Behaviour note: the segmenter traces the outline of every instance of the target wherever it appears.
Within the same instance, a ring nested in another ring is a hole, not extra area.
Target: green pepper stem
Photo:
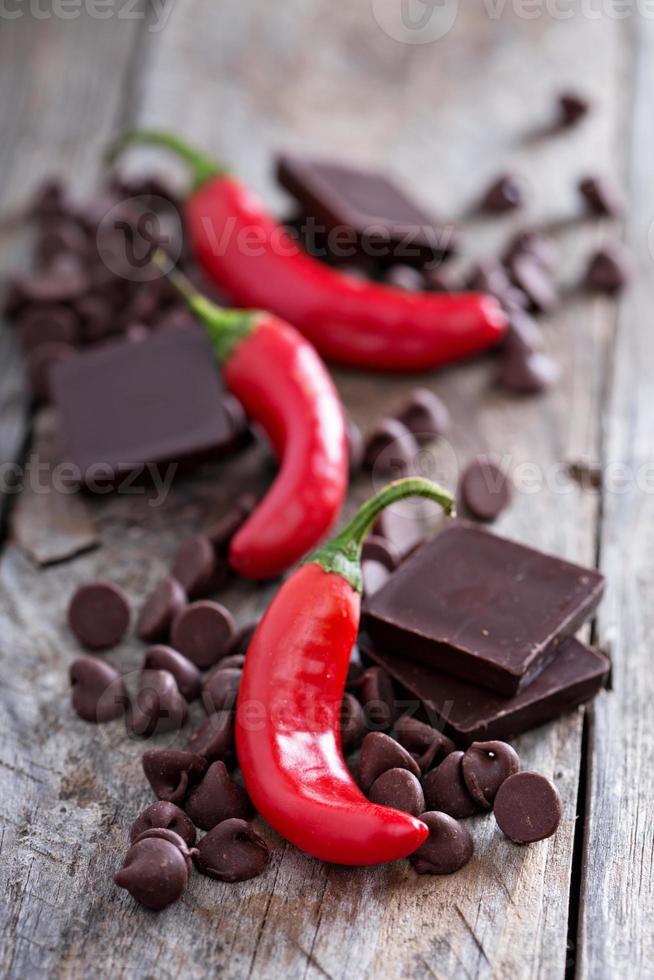
[[[136,144],[144,144],[155,145],[167,148],[181,158],[188,164],[192,178],[191,185],[193,192],[213,178],[223,176],[230,171],[225,165],[191,146],[182,139],[174,134],[157,130],[137,129],[128,131],[122,134],[111,147],[107,156],[109,162],[113,162],[118,155],[127,145]]]
[[[420,477],[408,477],[389,484],[362,505],[358,512],[338,535],[314,552],[306,559],[305,563],[318,563],[325,571],[338,573],[348,581],[356,591],[362,591],[361,556],[364,540],[371,527],[379,515],[386,507],[403,499],[415,496],[431,499],[440,505],[448,516],[455,515],[455,503],[451,494],[436,483]]]
[[[218,360],[221,365],[227,362],[238,344],[254,329],[259,315],[254,311],[222,308],[198,291],[188,278],[178,270],[170,268],[170,259],[161,249],[157,249],[152,256],[153,261],[161,270],[184,299],[191,310],[204,326]]]

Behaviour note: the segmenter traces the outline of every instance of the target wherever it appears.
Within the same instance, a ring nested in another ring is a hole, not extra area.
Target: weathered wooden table
[[[613,686],[593,704],[518,740],[524,763],[553,777],[564,800],[564,820],[557,837],[526,849],[509,844],[489,816],[474,822],[475,859],[453,878],[416,877],[406,863],[367,870],[342,870],[306,858],[269,832],[273,861],[264,877],[231,886],[195,876],[183,901],[159,915],[144,912],[112,884],[131,820],[151,798],[140,772],[140,750],[117,723],[96,729],[71,716],[66,668],[77,651],[63,618],[73,585],[95,575],[111,575],[138,601],[167,566],[178,542],[219,515],[229,492],[221,467],[209,467],[177,484],[162,507],[144,495],[94,499],[86,504],[101,546],[63,563],[39,569],[11,533],[17,523],[47,536],[63,506],[55,493],[39,493],[27,467],[22,494],[5,494],[5,537],[0,565],[0,925],[0,972],[7,977],[486,977],[652,977],[654,684],[651,647],[654,529],[654,350],[652,265],[654,26],[644,14],[612,15],[613,5],[575,5],[571,18],[548,5],[461,5],[450,32],[429,44],[403,44],[378,25],[383,0],[334,4],[324,0],[188,0],[159,10],[134,4],[67,6],[66,19],[17,5],[0,14],[0,260],[4,271],[20,263],[24,245],[17,213],[42,175],[62,171],[83,190],[93,186],[105,143],[126,125],[139,122],[176,128],[223,157],[278,207],[284,204],[270,172],[276,148],[307,148],[386,167],[444,215],[463,216],[486,180],[509,164],[525,174],[530,184],[529,220],[552,219],[570,295],[546,327],[549,347],[564,371],[560,386],[544,398],[516,400],[492,388],[490,358],[419,379],[385,378],[335,371],[347,407],[364,427],[418,382],[433,387],[452,408],[454,427],[449,445],[433,450],[436,469],[486,449],[503,455],[519,484],[514,504],[497,529],[570,559],[600,564],[610,583],[591,638],[613,656]],[[594,169],[628,182],[629,208],[623,231],[639,269],[636,283],[620,302],[582,297],[573,290],[591,245],[620,231],[577,219],[576,179]],[[0,462],[34,466],[50,452],[47,418],[30,431],[19,361],[9,329],[0,334]],[[569,83],[591,94],[597,109],[586,124],[566,136],[538,138],[556,92]],[[514,223],[466,221],[468,254],[490,254]],[[224,597],[242,623],[265,607],[274,589],[238,585]],[[142,650],[131,640],[107,657],[125,670],[137,668]],[[238,470],[245,485],[258,472],[258,457]],[[361,499],[371,488],[362,477],[352,495]]]

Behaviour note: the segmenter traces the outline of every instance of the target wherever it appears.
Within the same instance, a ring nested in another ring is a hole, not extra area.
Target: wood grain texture
[[[241,488],[264,486],[263,452],[255,447],[233,462],[205,468],[179,481],[160,507],[145,493],[89,501],[102,547],[73,561],[37,571],[16,546],[7,548],[0,564],[0,711],[1,887],[10,899],[0,911],[0,972],[12,977],[257,977],[559,978],[565,971],[570,876],[581,746],[581,711],[517,740],[524,764],[554,778],[564,803],[564,819],[557,837],[529,848],[514,847],[501,836],[490,815],[470,822],[477,854],[469,866],[451,878],[416,877],[405,863],[374,869],[342,870],[305,857],[264,828],[274,856],[268,872],[254,881],[228,886],[195,875],[182,902],[158,915],[148,914],[112,885],[111,874],[120,863],[130,823],[151,798],[140,771],[141,743],[129,739],[118,721],[97,729],[74,718],[68,704],[66,669],[77,650],[65,626],[65,606],[76,583],[107,574],[126,588],[136,607],[168,565],[181,539],[210,525],[228,505],[235,480]],[[176,6],[164,31],[145,34],[127,103],[112,86],[106,100],[92,83],[84,109],[102,117],[100,129],[78,119],[68,138],[72,153],[91,127],[96,149],[116,120],[174,127],[225,158],[280,210],[288,204],[271,179],[274,148],[303,148],[387,167],[446,216],[464,214],[488,178],[509,164],[528,175],[532,198],[527,216],[495,222],[466,220],[468,255],[491,253],[517,223],[556,215],[563,267],[572,285],[598,232],[594,224],[568,221],[578,212],[574,180],[598,160],[617,173],[622,163],[620,115],[625,89],[622,73],[628,36],[616,21],[487,19],[482,11],[466,5],[444,44],[404,46],[382,34],[364,0],[337,6],[325,0],[288,0],[284,3],[189,0]],[[499,453],[517,481],[516,499],[497,530],[573,560],[594,561],[599,495],[570,476],[566,458],[599,461],[606,377],[614,320],[613,304],[572,297],[546,325],[549,347],[564,369],[561,385],[544,399],[512,399],[492,387],[492,357],[429,376],[399,379],[336,370],[335,377],[347,407],[365,429],[399,403],[414,384],[426,384],[445,398],[454,418],[451,435],[420,458],[424,472],[453,485],[461,465],[479,450]],[[601,110],[578,132],[546,141],[530,138],[534,122],[547,121],[553,94],[569,78],[581,49],[591,50],[578,83],[602,94]],[[87,25],[81,38],[57,33],[55,47],[63,67],[82,46],[73,77],[83,81],[98,58],[135,64],[132,32],[116,33],[109,50],[104,24]],[[276,590],[234,583],[222,598],[242,624],[261,612]],[[106,656],[126,673],[137,671],[144,649],[131,638]],[[371,493],[375,475],[356,480],[348,507]],[[33,140],[52,140],[55,124],[33,129]],[[129,167],[150,165],[153,154],[138,153]],[[92,151],[81,169],[93,167]]]
[[[654,935],[651,925],[654,912],[654,824],[651,817],[654,801],[651,758],[654,751],[654,677],[651,667],[652,604],[654,529],[654,377],[649,366],[654,363],[654,341],[649,325],[652,291],[654,197],[649,167],[654,141],[654,127],[647,95],[654,83],[654,30],[649,22],[639,24],[634,64],[636,100],[630,139],[630,206],[625,235],[639,275],[621,303],[610,396],[605,454],[601,562],[612,585],[598,619],[599,642],[612,652],[613,664],[613,691],[600,697],[593,708],[590,735],[591,765],[588,789],[588,818],[584,846],[583,890],[579,940],[580,952],[578,976],[585,978],[627,976],[634,979],[651,976],[654,953]]]

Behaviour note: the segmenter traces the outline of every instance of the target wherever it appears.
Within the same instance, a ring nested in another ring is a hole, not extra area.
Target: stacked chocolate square
[[[593,697],[605,684],[609,671],[608,657],[574,638],[574,633],[591,617],[602,596],[605,581],[599,572],[558,559],[502,538],[466,522],[455,521],[412,554],[364,604],[364,632],[360,638],[361,654],[385,668],[404,690],[420,702],[430,723],[464,745],[480,739],[507,739],[547,721]]]

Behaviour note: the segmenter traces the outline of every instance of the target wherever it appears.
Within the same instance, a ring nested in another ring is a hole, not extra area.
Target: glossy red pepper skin
[[[187,224],[193,248],[209,277],[239,306],[267,309],[297,327],[326,359],[349,366],[398,372],[428,369],[472,355],[499,342],[506,330],[506,318],[495,298],[477,293],[446,294],[409,292],[340,273],[304,252],[287,232],[268,214],[257,196],[231,175],[218,175],[202,184],[186,202]]]
[[[384,506],[408,496],[425,496],[438,502],[449,513],[453,513],[453,498],[436,485],[421,478],[407,478],[387,486],[363,506],[338,536],[320,548],[284,583],[267,610],[252,639],[246,655],[236,708],[236,749],[245,784],[256,809],[283,836],[305,852],[323,860],[348,865],[378,864],[410,855],[427,837],[426,824],[405,812],[371,803],[356,785],[343,759],[340,741],[340,710],[351,652],[357,636],[361,601],[361,548],[365,535]]]
[[[427,838],[428,830],[422,822],[407,813],[370,803],[354,782],[340,751],[339,717],[350,654],[358,631],[360,596],[340,574],[326,571],[312,562],[295,572],[283,585],[262,620],[248,648],[238,697],[236,723],[237,753],[246,787],[255,807],[275,830],[303,851],[322,860],[349,865],[365,865],[395,860],[409,855]]]
[[[338,517],[347,491],[348,479],[348,446],[343,412],[336,389],[314,349],[293,329],[275,317],[262,314],[256,318],[252,331],[239,342],[224,363],[223,374],[226,385],[242,404],[250,418],[257,420],[268,435],[280,464],[280,470],[272,486],[257,508],[232,539],[229,550],[229,564],[237,573],[252,579],[274,578],[298,561],[321,541]]]

